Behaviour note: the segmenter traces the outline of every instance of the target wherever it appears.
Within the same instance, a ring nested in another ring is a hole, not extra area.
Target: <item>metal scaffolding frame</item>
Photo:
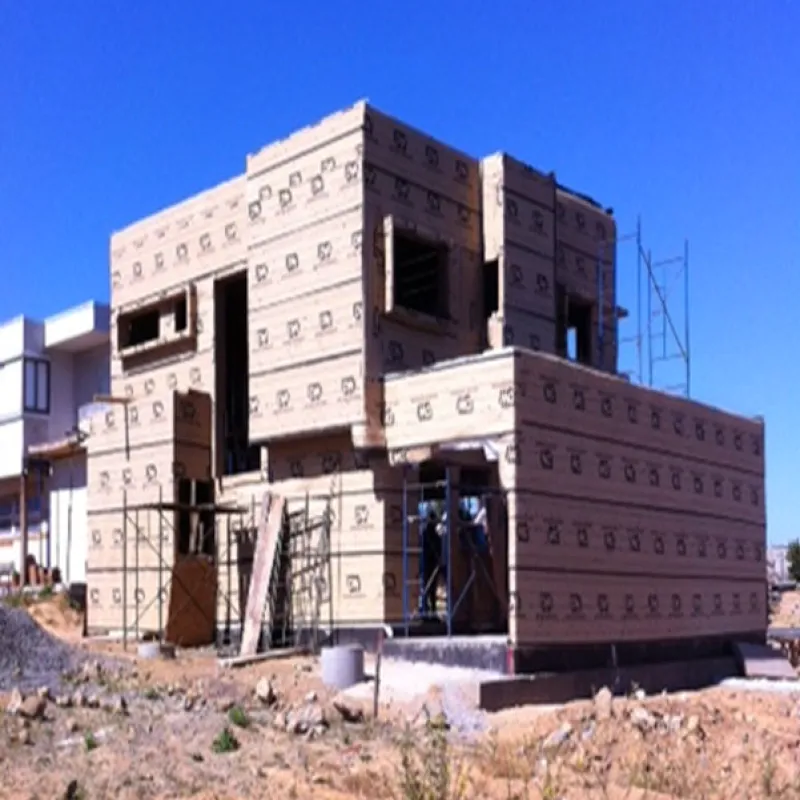
[[[598,296],[602,308],[603,291],[602,266],[608,248],[633,241],[636,253],[636,330],[633,335],[619,339],[620,345],[634,343],[636,350],[636,369],[624,373],[638,384],[691,397],[691,373],[689,282],[689,242],[685,239],[682,254],[654,261],[651,249],[644,245],[641,217],[638,217],[635,232],[617,238],[615,242],[602,244],[599,250],[597,262]],[[677,383],[658,385],[656,365],[677,361],[682,362],[683,378]],[[676,316],[671,309],[670,301],[677,292],[682,303],[682,315]],[[598,341],[604,340],[604,325],[603,314],[598,314]]]
[[[487,579],[489,587],[499,604],[508,612],[508,600],[501,597],[484,560],[480,557],[475,534],[479,526],[473,522],[460,519],[459,509],[452,504],[455,496],[460,500],[466,497],[480,497],[484,505],[488,497],[506,498],[502,490],[482,486],[452,485],[452,468],[445,467],[445,480],[425,482],[409,482],[410,467],[406,465],[404,472],[402,499],[402,624],[404,635],[410,636],[412,624],[441,619],[426,615],[425,600],[428,591],[438,589],[440,571],[445,570],[445,598],[444,621],[447,637],[453,636],[455,617],[465,598],[481,574]],[[443,501],[444,512],[439,520],[441,540],[441,561],[432,571],[426,570],[423,534],[427,513],[426,504],[431,501]],[[466,579],[458,589],[454,588],[451,558],[453,533],[455,533],[460,551],[469,559]],[[414,586],[418,589],[417,609],[412,609],[410,589]]]
[[[171,531],[173,541],[178,537],[173,515],[177,512],[212,514],[213,554],[208,554],[215,569],[207,579],[216,581],[216,593],[224,600],[224,618],[220,619],[218,604],[211,622],[216,632],[222,632],[223,642],[230,642],[234,624],[240,629],[244,625],[246,595],[238,592],[239,603],[234,600],[235,588],[244,578],[242,566],[252,566],[253,556],[243,559],[240,553],[232,556],[234,542],[240,547],[246,537],[251,536],[253,549],[258,528],[255,495],[251,499],[250,507],[206,503],[186,504],[160,500],[155,502],[129,505],[126,491],[123,495],[121,542],[122,546],[122,636],[125,650],[131,635],[138,641],[142,633],[141,620],[157,604],[158,613],[157,638],[162,642],[166,631],[164,604],[170,586],[177,582],[186,590],[187,600],[175,612],[176,617],[191,606],[204,613],[192,594],[173,570],[176,563],[174,546],[164,551],[165,531]],[[332,493],[317,496],[307,493],[302,497],[303,509],[286,513],[275,566],[275,575],[271,576],[268,600],[268,636],[277,637],[279,644],[298,643],[298,637],[308,637],[307,645],[313,652],[320,643],[320,617],[323,594],[332,586],[330,529],[332,517]],[[157,555],[157,591],[151,600],[140,607],[140,550],[147,547]],[[277,607],[281,592],[288,592],[288,597],[299,594],[305,623],[309,629],[289,630],[289,616]],[[128,617],[128,593],[132,579],[135,603],[133,620]],[[320,515],[312,515],[309,504],[314,500],[323,500],[326,506]],[[136,537],[133,564],[129,563],[128,554],[131,527]],[[140,514],[147,512],[147,536],[141,536]],[[286,576],[279,575],[283,560],[288,559]],[[225,558],[221,556],[221,532],[225,540]],[[153,531],[153,516],[152,511],[157,518]],[[197,554],[205,552],[199,546]],[[327,622],[333,628],[332,618]]]

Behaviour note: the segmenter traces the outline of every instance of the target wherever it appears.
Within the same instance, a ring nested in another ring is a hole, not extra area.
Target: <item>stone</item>
[[[333,701],[333,707],[339,714],[344,722],[354,724],[363,722],[365,715],[362,709],[349,703],[342,698],[338,698]]]
[[[24,701],[24,697],[18,688],[14,688],[10,694],[9,700],[6,707],[6,712],[11,715],[17,715]]]
[[[317,699],[317,694],[315,691],[312,691],[308,692],[305,698],[306,703],[314,703]]]
[[[74,692],[71,699],[72,704],[77,708],[85,708],[87,705],[87,699],[85,693],[79,689]]]
[[[70,719],[67,724],[67,731],[70,733],[76,733],[80,728],[80,727],[77,721],[73,719]]]
[[[95,709],[100,708],[101,702],[99,696],[95,694],[91,694],[85,697],[85,706],[91,709]]]
[[[19,715],[26,719],[35,720],[39,720],[44,718],[45,713],[47,706],[47,700],[37,695],[32,695],[24,700],[19,710]]]
[[[32,739],[30,730],[27,728],[22,728],[17,735],[17,739],[21,744],[26,745],[32,744]]]
[[[55,698],[55,705],[60,708],[70,708],[72,705],[72,698],[68,695],[57,695]]]
[[[274,705],[277,701],[277,695],[271,680],[263,676],[257,683],[255,689],[255,695],[262,703],[268,706]]]
[[[594,707],[595,715],[598,720],[609,720],[613,714],[613,695],[608,687],[604,687],[594,696]]]
[[[636,728],[642,732],[650,731],[656,726],[656,719],[645,709],[641,707],[637,707],[631,710],[630,718],[631,724]]]
[[[547,736],[543,743],[543,747],[546,749],[556,749],[562,746],[571,738],[573,731],[572,726],[565,721],[560,727]]]

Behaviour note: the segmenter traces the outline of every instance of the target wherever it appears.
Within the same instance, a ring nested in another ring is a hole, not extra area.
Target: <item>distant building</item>
[[[775,545],[769,547],[767,551],[767,562],[769,578],[772,583],[784,583],[792,580],[789,574],[788,555],[788,545]]]
[[[87,538],[86,496],[86,456],[80,422],[90,407],[95,394],[109,392],[109,308],[105,305],[89,302],[40,321],[21,316],[0,325],[0,562],[21,571],[22,523],[21,507],[27,507],[28,551],[41,566],[58,567],[65,582],[85,582]]]

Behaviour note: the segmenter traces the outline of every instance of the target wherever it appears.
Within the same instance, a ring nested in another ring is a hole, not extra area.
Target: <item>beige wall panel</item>
[[[517,645],[640,641],[766,631],[765,581],[743,581],[638,577],[526,571],[516,574],[517,598],[516,640]]]
[[[579,430],[592,437],[618,441],[657,452],[690,457],[708,464],[748,471],[754,475],[764,475],[763,423],[737,416],[688,400],[667,395],[543,354],[526,353],[520,357],[519,380],[525,388],[519,407],[519,420],[571,430]]]
[[[245,257],[244,224],[246,218],[245,179],[241,177],[196,196],[160,215],[137,223],[138,235],[114,234],[111,245],[111,306],[118,307],[159,293],[241,260]]]
[[[401,228],[435,231],[439,239],[450,240],[461,244],[476,252],[480,252],[481,222],[478,212],[434,191],[426,186],[415,183],[405,173],[399,174],[366,162],[365,167],[366,204],[380,211],[381,215],[396,217]],[[394,164],[393,169],[398,170],[404,162]]]
[[[456,335],[425,330],[381,314],[380,322],[371,329],[377,342],[374,351],[381,359],[369,373],[376,378],[388,372],[393,372],[416,369],[430,366],[438,362],[464,355],[462,343]]]
[[[490,349],[496,349],[513,346],[539,352],[554,352],[556,347],[556,324],[553,320],[541,317],[515,309],[508,309],[501,315],[493,314],[487,325],[487,336]]]
[[[414,184],[427,187],[433,191],[473,211],[479,210],[481,185],[478,161],[383,113],[368,105],[364,121],[365,145],[364,160],[383,170],[403,177]]]
[[[250,441],[275,438],[352,425],[364,419],[364,364],[361,352],[298,367],[253,376],[250,381]]]
[[[126,449],[134,449],[163,442],[173,438],[178,442],[208,447],[211,445],[211,399],[209,394],[198,392],[179,393],[171,391],[158,394],[154,392],[149,398],[141,397],[125,405],[111,405],[90,418],[88,446],[91,456],[111,451],[124,453]]]
[[[149,445],[130,451],[127,455],[124,451],[103,453],[89,458],[88,463],[87,507],[89,511],[118,510],[123,509],[124,493],[127,492],[127,503],[129,507],[162,501],[171,502],[174,498],[174,480],[173,475],[174,449],[170,441]]]
[[[256,175],[263,171],[271,170],[314,150],[320,146],[346,137],[363,128],[366,105],[364,101],[359,101],[351,106],[329,115],[317,122],[295,131],[286,137],[265,146],[258,151],[247,156],[247,169],[248,177]]]
[[[617,236],[616,223],[613,217],[580,198],[566,191],[558,189],[557,193],[556,212],[556,228],[557,238],[566,245],[589,256],[595,260],[599,258],[614,263],[616,262],[616,240]]]
[[[598,255],[590,256],[570,247],[558,239],[556,245],[555,260],[556,280],[564,286],[570,294],[574,294],[584,299],[599,302],[597,273],[598,267]],[[601,262],[603,306],[614,306],[616,301],[615,264],[607,262]]]
[[[484,252],[487,262],[499,258],[505,246],[512,240],[549,258],[553,257],[555,237],[554,229],[555,185],[554,179],[539,172],[504,154],[499,153],[482,160],[481,165],[483,180],[483,216]]]
[[[139,571],[137,587],[135,574],[129,571],[123,579],[124,572],[118,571],[87,572],[87,625],[90,630],[108,630],[117,631],[126,628],[131,636],[137,624],[140,633],[159,630],[159,622],[165,626],[168,617],[169,597],[168,573],[164,573],[160,579],[157,571]]]
[[[324,138],[294,152],[283,159],[255,166],[252,159],[248,168],[247,196],[248,200],[248,220],[247,241],[251,249],[260,247],[263,242],[313,225],[320,224],[362,204],[364,195],[362,153],[363,149],[363,132],[360,127],[354,127],[337,138]]]
[[[553,320],[556,314],[556,303],[553,259],[508,243],[504,248],[500,260],[501,290],[500,299],[501,307],[506,314],[512,309],[519,310]]]
[[[158,569],[160,564],[167,573],[175,559],[174,514],[170,512],[161,513],[155,510],[130,511],[126,516],[121,510],[108,512],[90,513],[88,519],[89,538],[87,556],[88,570],[118,570],[124,568],[128,570],[143,569]]]
[[[113,396],[133,399],[137,401],[153,401],[167,397],[175,390],[183,391],[191,389],[208,393],[213,396],[215,392],[215,377],[213,351],[192,353],[187,356],[154,365],[148,368],[141,368],[119,375],[112,375],[111,386]]]
[[[273,305],[249,311],[249,370],[252,375],[293,364],[297,365],[329,355],[334,356],[352,352],[363,347],[364,335],[363,306],[363,286],[359,278],[299,298],[295,298]]]
[[[610,503],[590,502],[519,492],[515,497],[514,516],[510,520],[510,534],[516,538],[515,564],[517,569],[594,571],[659,576],[692,576],[746,579],[758,579],[764,576],[765,526],[756,524],[637,508],[628,508]]]
[[[483,179],[489,179],[489,184],[494,179],[501,178],[502,186],[513,193],[527,198],[545,208],[555,210],[556,195],[554,178],[504,153],[496,153],[481,160]]]
[[[362,278],[362,262],[363,213],[361,206],[339,207],[337,215],[317,224],[306,223],[280,238],[268,239],[250,248],[250,265],[248,283],[248,302],[251,308],[256,309],[316,292],[321,289]]]
[[[386,588],[395,591],[401,581],[398,572],[401,562],[398,554],[387,554],[380,552],[341,555],[335,556],[331,559],[333,612],[334,624],[343,625],[358,625],[379,623],[385,621],[386,605]],[[328,619],[328,609],[324,608],[322,616],[323,623]]]
[[[723,467],[710,467],[677,456],[652,453],[623,444],[595,440],[558,430],[526,425],[520,434],[521,445],[517,489],[580,498],[603,500],[613,497],[619,503],[652,507],[664,510],[687,511],[763,524],[765,516],[762,478],[746,476]]]
[[[439,367],[435,366],[419,374],[388,376],[385,385],[386,400],[384,421],[386,426],[387,446],[391,449],[405,448],[417,445],[503,434],[514,429],[515,378],[514,353],[510,352],[497,353],[489,350],[485,355],[464,358]]]

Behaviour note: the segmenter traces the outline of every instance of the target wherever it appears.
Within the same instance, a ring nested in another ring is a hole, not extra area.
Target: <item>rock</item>
[[[106,699],[103,705],[104,710],[115,714],[126,715],[128,712],[128,704],[126,698],[121,695]]]
[[[87,699],[85,693],[81,690],[76,690],[73,694],[71,700],[72,704],[77,708],[85,708],[87,705]]]
[[[30,730],[27,728],[22,728],[17,735],[17,739],[20,743],[24,745],[28,745],[32,744],[32,739]]]
[[[637,707],[631,710],[630,718],[631,724],[636,728],[642,732],[650,731],[655,727],[656,723],[655,717],[642,707]]]
[[[613,713],[613,695],[608,687],[604,687],[594,696],[594,707],[595,715],[598,720],[606,720],[610,719]]]
[[[100,708],[101,704],[99,696],[95,694],[91,694],[86,696],[85,703],[88,708],[92,709],[96,709]]]
[[[11,715],[17,715],[24,701],[24,697],[18,688],[14,688],[11,693],[6,708],[6,712]]]
[[[309,691],[305,698],[306,703],[312,703],[316,702],[317,698],[317,693],[314,691]]]
[[[39,720],[44,717],[47,706],[47,700],[37,695],[32,695],[24,700],[19,710],[19,715],[26,719],[35,720]]]
[[[643,701],[646,697],[646,692],[642,689],[638,688],[634,693],[634,698],[639,701]]]
[[[319,729],[323,731],[328,728],[328,721],[325,714],[324,709],[317,705],[308,704],[305,707],[288,712],[285,719],[285,727],[287,731],[296,735],[306,734],[313,729]]]
[[[232,699],[227,698],[219,700],[216,704],[216,708],[219,713],[227,713],[237,703]]]
[[[56,706],[60,708],[70,708],[72,705],[72,698],[68,695],[57,695],[54,701]]]
[[[190,696],[185,696],[183,703],[183,710],[187,712],[193,711],[194,703],[194,699]]]
[[[573,728],[569,723],[565,722],[557,729],[547,736],[543,743],[543,747],[546,749],[555,749],[560,747],[566,743],[571,737],[573,732]]]
[[[37,689],[37,696],[46,700],[52,700],[52,696],[49,687],[44,686]]]
[[[352,705],[342,698],[338,698],[333,701],[333,707],[339,714],[344,721],[352,724],[364,722],[364,713],[362,709]]]
[[[274,705],[277,701],[277,695],[275,691],[271,680],[263,676],[257,683],[255,689],[255,695],[262,703],[268,706]]]
[[[77,721],[72,719],[67,722],[67,731],[70,733],[76,733],[80,728],[80,727]]]

